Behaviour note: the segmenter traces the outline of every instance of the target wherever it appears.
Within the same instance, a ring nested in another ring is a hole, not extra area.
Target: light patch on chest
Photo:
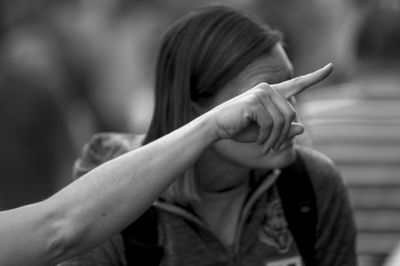
[[[291,246],[293,239],[288,227],[287,223],[280,200],[275,200],[267,204],[265,212],[265,217],[258,234],[259,240],[263,243],[273,247],[281,254],[287,253]]]

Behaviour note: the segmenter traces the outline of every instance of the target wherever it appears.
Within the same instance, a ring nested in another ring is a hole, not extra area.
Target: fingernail
[[[324,69],[331,69],[332,72],[333,68],[333,64],[331,63],[329,63],[322,68]]]

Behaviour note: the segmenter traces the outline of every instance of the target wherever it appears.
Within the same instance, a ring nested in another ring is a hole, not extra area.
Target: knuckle
[[[254,94],[259,97],[264,97],[262,96],[266,95],[266,90],[261,87],[259,87],[257,86],[254,90]]]
[[[256,86],[262,88],[270,87],[271,86],[267,83],[265,82],[261,82]]]
[[[264,93],[264,94],[269,91],[273,90],[274,88],[267,83],[266,82],[262,82],[258,84],[255,88],[257,90],[263,91],[261,92]]]
[[[257,109],[260,102],[259,96],[258,98],[256,95],[253,95],[247,99],[246,103],[253,108]]]
[[[258,104],[262,103],[263,99],[263,98],[267,97],[267,95],[264,90],[260,89],[255,89],[249,98],[249,102],[250,100],[252,104],[254,104],[258,105]]]
[[[246,96],[243,100],[243,101],[246,105],[251,106],[257,103],[260,100],[258,99],[259,97],[254,93],[247,95]]]

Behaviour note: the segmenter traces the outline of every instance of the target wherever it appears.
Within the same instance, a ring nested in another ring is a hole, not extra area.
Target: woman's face
[[[272,48],[270,54],[260,57],[248,66],[241,73],[222,88],[219,91],[210,102],[211,108],[233,97],[240,94],[261,82],[265,82],[272,84],[278,83],[292,78],[292,66],[281,44],[279,43]],[[261,146],[255,143],[242,143],[231,140],[223,140],[213,144],[212,149],[220,156],[246,167],[254,169],[267,169],[284,167],[291,163],[296,157],[292,140],[287,140],[282,146],[281,150],[277,152],[270,150],[267,154],[263,154]]]

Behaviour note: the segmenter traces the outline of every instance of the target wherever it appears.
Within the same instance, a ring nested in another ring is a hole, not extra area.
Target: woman
[[[271,94],[278,92],[290,96],[326,77],[332,69],[330,65],[316,72],[300,78],[300,82],[291,81],[275,85],[260,84],[238,97],[220,105],[184,126],[151,143],[108,162],[88,173],[48,199],[41,202],[6,211],[0,212],[0,265],[54,265],[61,261],[79,254],[99,244],[125,227],[139,216],[186,167],[195,161],[202,152],[213,143],[222,139],[243,137],[243,132],[257,130],[252,136],[258,138],[260,146],[267,152],[276,142],[269,141],[271,135],[280,134],[279,129],[267,125],[274,125],[264,104]],[[290,127],[290,136],[302,133],[302,127],[295,124],[291,125],[292,120],[286,119],[284,125]],[[250,122],[258,126],[249,129]],[[247,141],[255,141],[250,137]]]
[[[267,138],[264,148],[260,148],[255,141],[256,125],[250,125],[250,129],[240,132],[236,139],[218,141],[202,152],[198,159],[172,184],[143,216],[108,242],[83,256],[63,265],[131,265],[140,263],[148,265],[227,265],[234,262],[243,265],[303,265],[303,260],[308,265],[355,265],[355,230],[347,196],[339,175],[332,162],[318,152],[296,146],[293,139],[297,134],[290,130],[290,122],[296,119],[292,98],[275,91],[262,103],[268,111],[263,115],[273,122],[271,134],[258,135],[258,143]],[[225,101],[229,102],[242,93],[261,82],[274,84],[286,81],[292,76],[292,66],[283,49],[281,35],[256,20],[225,6],[211,6],[194,11],[175,23],[168,31],[164,37],[158,59],[155,90],[155,108],[152,123],[142,144],[147,144],[184,125],[200,115],[218,109],[218,105]],[[315,194],[318,215],[315,230],[315,242],[308,253],[299,252],[304,249],[300,239],[294,239],[285,216],[277,186],[281,169],[297,162],[299,158],[304,162]],[[78,170],[83,173],[105,160],[134,148],[132,135],[111,135],[97,136],[78,165]],[[261,128],[268,128],[270,124],[261,124]],[[156,224],[149,230],[150,223]]]

